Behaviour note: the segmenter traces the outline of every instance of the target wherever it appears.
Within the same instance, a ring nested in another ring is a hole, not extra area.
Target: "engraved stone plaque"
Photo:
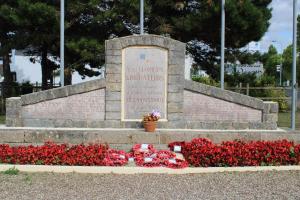
[[[166,121],[167,111],[167,85],[168,51],[162,48],[151,46],[134,46],[123,49],[122,54],[122,120],[127,121],[141,121],[142,117],[153,110],[158,110],[161,114],[161,119]]]

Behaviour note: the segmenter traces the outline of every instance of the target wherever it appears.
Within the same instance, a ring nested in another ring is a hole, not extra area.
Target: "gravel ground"
[[[92,199],[144,199],[142,200],[160,199],[222,199],[300,199],[300,172],[291,171],[289,172],[273,172],[225,173],[182,175],[104,175],[80,174],[65,174],[43,173],[27,174],[21,173],[17,175],[0,175],[0,199],[16,199],[20,200],[27,199]]]

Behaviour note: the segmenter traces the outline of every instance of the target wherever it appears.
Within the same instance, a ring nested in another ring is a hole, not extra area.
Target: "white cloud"
[[[274,44],[280,53],[286,46],[287,46],[292,43],[293,19],[293,0],[273,0],[270,6],[273,10],[272,11],[272,18],[270,21],[270,26],[268,31],[262,39],[261,42],[261,49],[262,51],[266,51],[271,44]],[[297,8],[298,14],[300,10],[300,3],[299,5],[298,3]],[[272,43],[272,41],[276,41],[276,43]]]

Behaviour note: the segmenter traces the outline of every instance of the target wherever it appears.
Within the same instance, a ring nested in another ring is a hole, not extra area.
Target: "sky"
[[[270,6],[273,10],[272,11],[272,17],[270,21],[270,26],[267,33],[263,37],[260,42],[256,43],[251,43],[248,47],[253,50],[258,50],[262,52],[267,51],[269,46],[272,44],[275,46],[280,53],[290,44],[292,43],[292,35],[293,27],[292,23],[293,15],[293,0],[273,0]],[[30,63],[28,57],[16,56],[15,67],[14,67],[17,72],[17,78],[19,82],[27,81],[28,80],[33,83],[37,82],[41,83],[41,70],[39,64],[34,64]],[[81,78],[76,72],[73,76],[73,83],[78,83],[84,81],[90,80],[96,78],[87,78],[83,80]],[[300,2],[298,2],[297,10],[300,15]],[[185,63],[190,63],[189,61]],[[58,79],[55,81],[58,82]]]
[[[293,23],[293,0],[273,0],[270,6],[273,10],[272,11],[272,18],[270,21],[271,24],[269,28],[267,33],[264,36],[260,42],[260,50],[264,52],[267,51],[268,48],[272,42],[272,41],[276,41],[272,44],[277,48],[278,52],[282,52],[282,50],[286,48],[288,45],[292,43]],[[297,11],[300,13],[300,2],[298,1]]]

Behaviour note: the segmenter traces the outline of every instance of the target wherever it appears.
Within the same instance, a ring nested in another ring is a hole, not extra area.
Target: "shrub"
[[[214,80],[214,79],[210,77],[200,76],[193,76],[192,79],[194,81],[199,82],[204,84],[213,86],[218,87],[220,86],[220,84]]]

